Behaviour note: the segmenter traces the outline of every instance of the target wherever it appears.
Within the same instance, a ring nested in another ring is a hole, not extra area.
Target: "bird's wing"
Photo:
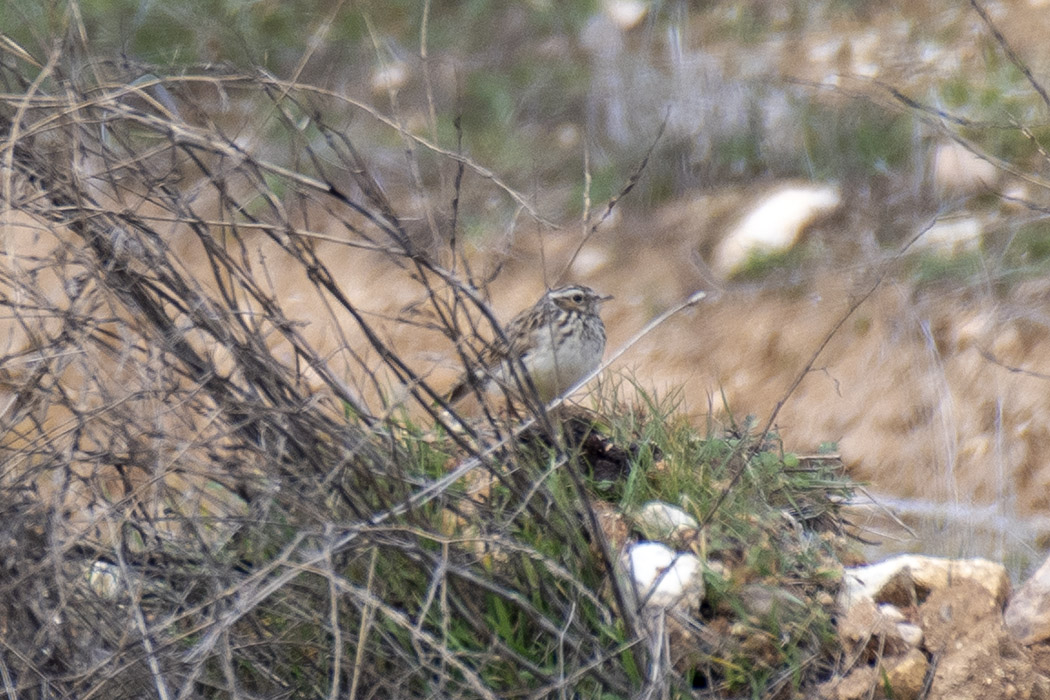
[[[515,316],[503,329],[502,336],[495,339],[480,353],[478,368],[468,368],[446,396],[447,403],[456,403],[470,393],[474,387],[487,380],[491,371],[497,368],[509,357],[521,357],[531,344],[531,336],[539,324],[537,316],[532,309],[526,309]]]

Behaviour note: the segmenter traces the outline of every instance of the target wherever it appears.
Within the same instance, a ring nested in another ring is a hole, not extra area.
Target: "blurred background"
[[[611,354],[655,316],[703,288],[709,297],[646,335],[611,366],[603,379],[671,396],[695,423],[774,419],[787,450],[840,454],[850,474],[865,483],[874,505],[854,514],[886,548],[1006,560],[1016,573],[1040,562],[1050,527],[1050,237],[1047,156],[1048,8],[1043,0],[965,3],[840,0],[667,2],[635,0],[296,2],[97,0],[78,4],[16,0],[0,5],[6,61],[18,60],[11,43],[46,57],[71,24],[80,23],[96,53],[81,65],[107,60],[149,82],[157,65],[174,77],[220,69],[314,86],[313,98],[278,116],[271,100],[224,89],[221,82],[171,80],[153,90],[153,99],[189,122],[216,128],[241,149],[274,163],[297,167],[316,114],[348,135],[393,203],[417,222],[417,244],[438,255],[454,239],[503,320],[561,281],[580,281],[617,297],[605,310]],[[414,299],[392,280],[389,264],[344,250],[347,293],[380,318],[399,316]],[[388,330],[401,354],[436,385],[450,384],[457,371],[456,354],[406,325]],[[317,337],[330,333],[303,302],[296,317]],[[325,211],[303,211],[298,216],[323,232]]]

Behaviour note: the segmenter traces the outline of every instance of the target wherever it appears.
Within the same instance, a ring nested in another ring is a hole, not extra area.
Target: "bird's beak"
[[[611,295],[605,295],[600,297],[598,301],[601,303],[614,299],[614,296],[610,294]]]

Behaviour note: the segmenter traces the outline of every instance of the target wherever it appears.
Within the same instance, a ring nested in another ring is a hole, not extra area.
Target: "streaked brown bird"
[[[447,395],[448,403],[455,403],[476,390],[483,393],[499,386],[520,395],[513,367],[518,361],[528,374],[540,400],[545,403],[560,395],[596,368],[601,362],[606,342],[605,329],[600,314],[601,304],[613,297],[599,294],[592,289],[582,285],[571,285],[547,291],[532,307],[519,313],[505,326],[503,338],[497,339],[481,353],[480,366],[467,371]]]

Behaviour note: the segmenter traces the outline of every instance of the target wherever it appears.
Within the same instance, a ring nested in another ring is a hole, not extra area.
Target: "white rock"
[[[811,37],[807,44],[807,55],[808,62],[812,64],[827,63],[834,61],[836,57],[843,49],[842,39],[836,36],[822,40],[817,37]]]
[[[604,11],[621,30],[626,31],[637,25],[647,14],[649,7],[648,3],[641,0],[605,0],[603,7]]]
[[[915,555],[900,555],[872,565],[845,569],[838,601],[839,608],[845,611],[862,599],[879,600],[884,587],[895,580],[909,579],[915,587],[930,591],[947,588],[954,582],[964,579],[972,580],[986,589],[1000,604],[1006,600],[1010,589],[1009,577],[1004,566],[998,563],[982,559],[952,559]]]
[[[910,623],[903,622],[896,624],[896,630],[897,636],[910,646],[917,647],[922,643],[923,637],[923,632],[921,627]]]
[[[559,147],[567,150],[575,147],[580,143],[581,135],[579,128],[575,125],[571,123],[565,123],[558,128],[555,133],[555,140]]]
[[[712,257],[712,266],[723,275],[728,276],[740,270],[752,254],[766,254],[786,251],[796,243],[804,230],[819,219],[835,211],[841,204],[841,194],[836,186],[795,185],[780,188],[768,194],[752,208],[717,246]]]
[[[912,250],[925,250],[952,255],[976,249],[983,231],[982,223],[976,217],[965,216],[939,219],[916,240]]]
[[[660,501],[651,501],[644,504],[639,510],[635,517],[635,521],[639,529],[649,538],[660,540],[673,536],[685,530],[699,530],[699,523],[694,517],[682,509]]]
[[[408,70],[406,65],[400,61],[395,61],[381,66],[372,72],[370,83],[371,90],[375,93],[384,93],[398,90],[404,86],[408,79]]]
[[[858,76],[869,77],[875,77],[879,75],[880,53],[884,46],[884,36],[880,31],[869,30],[865,32],[850,36],[849,41],[851,61],[851,72]]]
[[[665,545],[655,542],[639,542],[629,547],[622,556],[621,565],[628,575],[638,601],[649,609],[661,609],[679,605],[691,610],[698,607],[703,597],[704,589],[700,559],[694,554],[676,552]]]
[[[1005,626],[1016,639],[1023,644],[1030,644],[1050,638],[1050,558],[1048,558],[1018,590],[1007,605],[1004,615]]]
[[[86,574],[89,586],[96,594],[105,599],[114,599],[119,594],[123,578],[118,566],[104,561],[95,561]]]
[[[607,265],[608,259],[607,254],[603,251],[593,248],[587,248],[580,250],[572,264],[572,269],[575,274],[581,276],[587,276],[595,273]]]
[[[854,62],[853,67],[853,71],[857,76],[862,77],[873,78],[878,77],[880,69],[878,64],[873,62]]]
[[[871,599],[862,599],[838,617],[836,624],[839,641],[847,655],[856,658],[868,658],[873,655],[897,656],[905,654],[922,643],[924,636],[923,630],[916,624],[892,619],[901,612],[892,606],[876,606]]]
[[[902,611],[895,605],[886,603],[878,605],[878,610],[881,615],[892,622],[902,622],[906,619]]]
[[[942,194],[974,194],[986,191],[997,184],[1001,177],[1001,171],[992,163],[982,158],[955,141],[950,141],[938,145],[933,155],[932,170],[934,184]]]

